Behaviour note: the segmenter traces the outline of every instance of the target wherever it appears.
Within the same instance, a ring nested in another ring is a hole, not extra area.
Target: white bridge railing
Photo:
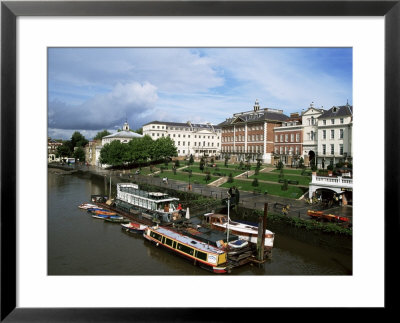
[[[320,185],[333,186],[348,187],[352,187],[353,185],[353,179],[351,178],[336,177],[324,176],[317,176],[314,172],[312,175],[312,180],[310,184],[313,185]]]

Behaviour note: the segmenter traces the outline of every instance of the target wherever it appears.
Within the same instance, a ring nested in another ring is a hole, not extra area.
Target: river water
[[[91,194],[105,194],[107,189],[103,180],[97,177],[73,174],[63,174],[49,170],[48,175],[48,275],[215,275],[195,266],[190,262],[144,240],[140,235],[128,233],[122,230],[120,224],[105,222],[99,219],[94,219],[84,210],[78,209],[78,205],[85,202],[89,202]],[[254,265],[247,265],[233,270],[231,275],[352,275],[352,255],[338,253],[301,242],[283,234],[276,232],[274,247],[271,258],[260,268]]]

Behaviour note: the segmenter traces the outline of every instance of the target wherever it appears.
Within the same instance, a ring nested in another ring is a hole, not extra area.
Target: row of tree
[[[100,163],[115,166],[127,165],[137,163],[145,163],[151,161],[159,161],[168,159],[177,156],[177,150],[172,139],[168,137],[161,137],[155,141],[149,136],[147,135],[141,138],[135,138],[127,143],[122,143],[117,140],[111,142],[104,145],[100,152]]]

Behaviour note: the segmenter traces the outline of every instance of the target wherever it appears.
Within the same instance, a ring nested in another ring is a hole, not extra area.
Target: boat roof
[[[171,197],[168,196],[168,194],[160,192],[150,192],[144,191],[134,187],[126,185],[120,185],[117,187],[119,191],[134,195],[143,198],[154,201],[154,202],[159,203],[164,202],[179,201],[179,198]]]
[[[222,254],[226,252],[224,251],[206,243],[205,243],[193,238],[171,230],[164,227],[158,227],[157,229],[153,228],[150,228],[154,231],[169,237],[183,243],[205,252],[210,252],[218,254]]]

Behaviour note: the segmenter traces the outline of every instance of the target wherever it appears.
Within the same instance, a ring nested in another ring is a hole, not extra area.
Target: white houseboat
[[[146,216],[154,220],[158,220],[165,223],[180,219],[184,214],[179,205],[179,199],[177,198],[171,197],[164,193],[158,192],[149,192],[140,190],[137,184],[129,183],[117,183],[117,194],[115,203],[117,207],[131,213],[139,212],[144,216]]]

